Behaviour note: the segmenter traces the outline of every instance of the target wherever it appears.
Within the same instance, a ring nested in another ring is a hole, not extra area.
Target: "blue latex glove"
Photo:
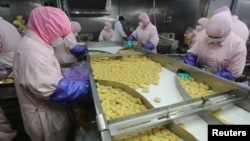
[[[73,49],[69,50],[74,54],[81,55],[85,54],[86,50],[86,47],[82,45],[76,45]]]
[[[76,81],[68,79],[69,78],[63,77],[59,82],[55,90],[50,97],[50,100],[53,101],[58,102],[62,102],[73,101],[82,97],[88,94],[89,91],[90,93],[90,84],[89,80],[80,80]]]
[[[132,34],[127,38],[128,41],[132,41],[136,39],[135,38]]]
[[[148,41],[144,46],[145,49],[152,51],[154,48],[154,46],[152,42],[150,41]]]
[[[229,80],[232,80],[233,82],[234,79],[231,72],[225,69],[223,69],[223,70],[215,72],[215,75],[225,78]]]
[[[196,64],[197,59],[197,55],[195,55],[195,54],[191,52],[187,52],[183,58],[184,59],[184,63],[190,65],[191,66],[195,66]]]

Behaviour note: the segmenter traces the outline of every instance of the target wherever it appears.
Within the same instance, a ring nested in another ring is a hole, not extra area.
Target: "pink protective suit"
[[[14,50],[17,46],[21,39],[21,37],[16,28],[11,24],[5,20],[1,17],[0,18],[0,61],[1,61],[5,64],[6,64],[11,67],[12,67],[13,62],[13,58]]]
[[[245,23],[240,20],[239,20],[237,15],[233,15],[232,18],[232,22],[233,20],[232,25],[232,31],[236,34],[241,38],[242,38],[245,43],[246,43],[249,36],[249,30]]]
[[[71,24],[72,33],[71,33],[68,35],[64,37],[64,39],[65,43],[59,46],[55,47],[55,53],[56,57],[58,60],[60,64],[71,63],[72,63],[77,61],[76,57],[69,51],[72,49],[77,45],[77,42],[75,34],[81,31],[81,27],[79,23],[74,21],[72,21]]]
[[[116,40],[115,33],[113,29],[112,30],[112,25],[108,20],[106,23],[105,21],[104,27],[106,27],[106,29],[104,28],[100,33],[99,37],[99,41],[108,41],[106,40],[115,41]]]
[[[51,95],[56,88],[59,81],[62,77],[60,66],[54,54],[54,50],[49,43],[54,39],[69,34],[71,31],[70,22],[66,14],[61,10],[57,8],[40,6],[34,9],[31,12],[28,23],[28,33],[24,36],[15,52],[13,68],[15,82],[15,86],[20,106],[25,129],[32,141],[65,141],[69,128],[70,122],[67,105],[63,103],[55,103],[49,100]]]
[[[14,131],[11,127],[10,123],[9,122],[5,116],[4,112],[0,106],[0,141],[13,141],[16,136],[16,131]]]
[[[242,39],[239,38],[236,34],[231,31],[231,24],[232,22],[231,17],[231,13],[228,11],[223,11],[213,16],[210,20],[206,28],[206,30],[207,36],[205,36],[196,42],[191,49],[188,50],[188,52],[192,52],[198,56],[197,60],[200,65],[205,66],[207,71],[214,73],[217,71],[221,71],[222,69],[226,69],[231,72],[234,78],[236,78],[240,76],[244,70],[246,58],[246,54],[247,52],[245,44]],[[215,43],[211,42],[209,37],[208,36],[213,37],[216,37],[221,38],[225,41],[223,41],[219,43]]]
[[[151,23],[149,18],[147,14],[146,13],[142,13],[138,16],[138,20],[143,23],[143,26],[138,26],[135,31],[134,30],[132,34],[137,40],[140,47],[141,45],[141,47],[147,43],[148,41],[152,42],[153,46],[154,44],[154,49],[151,51],[156,53],[157,51],[156,49],[158,45],[159,40],[158,31],[157,33],[157,28],[152,24]]]

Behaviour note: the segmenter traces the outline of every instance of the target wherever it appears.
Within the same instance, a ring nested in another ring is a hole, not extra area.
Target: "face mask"
[[[64,39],[61,37],[57,37],[59,38],[54,39],[51,44],[52,47],[56,47],[61,45],[64,44]]]
[[[104,29],[107,30],[109,28],[106,26],[104,26]]]
[[[196,28],[197,31],[200,31],[201,30],[201,26],[199,25],[197,25]]]
[[[143,24],[142,22],[141,22],[139,22],[139,26],[141,26],[142,28]]]
[[[209,38],[209,42],[215,43],[219,43],[224,41],[225,38],[221,37],[223,38],[215,38],[207,37]]]

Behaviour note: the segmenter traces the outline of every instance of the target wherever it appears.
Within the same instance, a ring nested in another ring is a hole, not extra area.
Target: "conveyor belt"
[[[220,103],[220,102],[215,104],[210,107],[204,107],[196,109],[197,110],[192,109],[188,114],[178,113],[170,118],[163,117],[166,115],[166,107],[169,111],[168,105],[176,104],[176,103],[184,101],[183,97],[182,97],[178,88],[175,83],[176,75],[174,71],[178,68],[190,71],[192,75],[197,75],[196,77],[200,79],[200,81],[205,83],[209,81],[208,85],[214,87],[220,91],[232,89],[233,91],[235,88],[242,87],[227,81],[219,80],[209,74],[203,74],[200,70],[196,69],[195,70],[187,65],[183,65],[178,62],[173,62],[172,60],[168,60],[150,53],[145,54],[154,60],[154,61],[159,62],[164,66],[163,70],[160,74],[160,80],[158,86],[152,85],[149,86],[150,92],[148,93],[143,93],[141,89],[136,90],[144,96],[156,109],[148,111],[145,113],[141,113],[127,117],[121,118],[114,120],[108,121],[109,131],[112,136],[122,136],[127,134],[132,133],[155,126],[161,124],[165,124],[169,122],[180,122],[185,124],[186,130],[193,134],[197,139],[202,141],[206,141],[207,137],[207,127],[208,121],[204,120],[198,115],[210,109],[215,108],[221,107],[225,104],[234,103],[234,100],[238,101],[241,99],[247,99],[246,91],[250,91],[242,88],[243,91],[234,91],[234,94],[241,97],[233,100],[227,99],[225,103]],[[117,128],[122,128],[140,121],[148,120],[151,118],[152,122],[148,122],[145,126],[138,126],[132,129],[127,127],[128,130],[123,130],[124,132],[117,131]],[[159,112],[161,108],[165,108],[165,113],[162,116],[161,120],[154,120],[157,116],[153,114]],[[162,102],[158,103],[154,102],[155,97],[160,97]],[[115,53],[120,49],[107,47],[113,51],[109,52]],[[248,118],[250,114],[245,111],[241,111],[242,114]],[[220,94],[217,94],[214,100],[220,100]],[[100,50],[108,51],[104,48],[96,48],[97,50],[102,49]],[[222,117],[227,115],[222,111]],[[215,79],[217,85],[215,85],[213,79]],[[185,100],[185,106],[189,106],[188,105]],[[146,114],[147,120],[143,114]],[[227,92],[223,92],[223,94],[227,94]],[[188,112],[188,108],[187,110],[184,112]],[[243,122],[249,123],[243,120]],[[141,116],[145,118],[141,118]]]

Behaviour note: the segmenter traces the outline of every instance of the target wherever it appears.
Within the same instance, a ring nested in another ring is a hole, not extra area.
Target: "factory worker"
[[[57,46],[63,43],[63,37],[64,37],[71,33],[71,26],[70,21],[66,14],[61,9],[45,6],[40,6],[33,9],[30,14],[27,26],[28,30],[26,34],[22,39],[15,51],[13,69],[15,82],[15,86],[20,106],[22,117],[24,124],[25,130],[31,139],[33,141],[65,141],[67,135],[70,131],[69,127],[71,121],[69,118],[69,114],[66,102],[75,100],[81,98],[89,92],[90,88],[89,80],[72,80],[62,76],[59,63],[54,54],[54,50],[52,46]]]
[[[78,22],[72,21],[71,23],[71,27],[72,33],[71,33],[64,37],[64,43],[60,45],[55,47],[55,55],[58,60],[60,64],[71,63],[78,61],[76,60],[78,59],[74,56],[77,55],[83,55],[85,53],[86,49],[86,47],[77,44],[77,40],[76,38],[77,34],[81,31],[81,26]]]
[[[112,42],[116,40],[115,33],[113,29],[112,28],[112,24],[108,21],[107,20],[104,24],[104,27],[102,31],[100,32],[99,36],[99,40],[100,42],[104,41],[108,42]]]
[[[232,31],[236,34],[246,43],[249,36],[249,30],[245,23],[240,20],[239,20],[237,15],[232,15]],[[231,12],[229,8],[230,7],[224,6],[223,6],[219,8],[214,11],[213,14],[214,15],[224,11],[228,11]]]
[[[205,29],[207,24],[209,20],[209,19],[205,17],[201,17],[203,18],[200,18],[197,22],[195,31],[193,32],[194,36],[194,38],[192,40],[191,46],[190,47],[192,47],[192,45],[197,41],[195,40],[199,40],[197,39],[203,36],[206,36]]]
[[[234,80],[240,76],[243,72],[246,60],[246,55],[247,53],[246,46],[243,40],[238,37],[231,29],[232,20],[230,11],[223,11],[212,16],[207,25],[206,30],[207,35],[200,39],[196,41],[196,42],[191,49],[189,49],[184,57],[184,63],[188,64],[192,66],[196,66],[198,64],[204,66],[206,71],[210,72],[216,75],[230,80]]]
[[[119,20],[115,23],[114,28],[116,40],[117,41],[119,42],[123,40],[123,38],[126,38],[127,36],[124,31],[122,25],[122,24],[124,21],[124,17],[123,16],[119,16]]]
[[[12,69],[13,64],[13,60],[14,50],[17,46],[21,39],[21,37],[14,25],[5,20],[1,17],[0,18],[0,72],[0,81],[5,78],[8,73],[8,71]],[[4,112],[0,106],[0,140],[3,141],[12,141],[16,136],[16,131],[12,129],[11,130],[11,125],[6,117]]]
[[[159,40],[158,33],[156,28],[150,21],[150,20],[149,16],[145,13],[141,13],[138,17],[139,22],[139,26],[136,29],[128,38],[128,42],[127,44],[129,48],[133,40],[137,40],[138,41],[138,45],[141,46],[141,47],[156,53],[157,52],[156,48],[158,44]]]
[[[239,20],[237,15],[233,15],[232,18],[232,31],[236,34],[241,38],[242,38],[245,43],[247,42],[249,35],[249,30],[245,23],[240,20]]]

